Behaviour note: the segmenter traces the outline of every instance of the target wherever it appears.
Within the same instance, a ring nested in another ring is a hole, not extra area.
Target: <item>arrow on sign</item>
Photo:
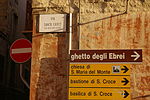
[[[134,61],[136,61],[140,56],[135,50],[134,53],[136,55],[131,55],[131,57],[134,57]]]
[[[125,83],[122,85],[127,85],[129,82],[126,78],[122,78],[125,79],[120,82]]]
[[[123,66],[124,68],[120,69],[125,71],[122,73],[126,73],[129,69],[125,66]]]
[[[126,98],[127,98],[129,94],[126,90],[125,90],[123,94],[125,99]]]

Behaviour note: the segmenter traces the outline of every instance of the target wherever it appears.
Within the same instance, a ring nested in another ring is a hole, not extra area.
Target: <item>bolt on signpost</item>
[[[10,48],[10,55],[13,61],[20,64],[20,76],[22,80],[29,89],[29,86],[27,82],[26,82],[22,76],[22,63],[24,63],[30,59],[31,57],[32,50],[32,46],[30,41],[26,39],[19,39],[15,41],[14,41]]]
[[[142,61],[142,50],[140,49],[130,49],[124,50],[125,49],[121,50],[71,50],[70,53],[70,58],[69,77],[69,100],[82,100],[86,99],[91,100],[101,100],[99,99],[108,100],[130,100],[130,63],[141,63]]]

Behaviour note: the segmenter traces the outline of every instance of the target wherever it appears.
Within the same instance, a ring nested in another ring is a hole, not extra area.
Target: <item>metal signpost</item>
[[[26,39],[19,39],[15,41],[14,41],[10,48],[10,55],[13,61],[17,63],[20,63],[20,76],[25,85],[29,88],[29,86],[27,82],[25,80],[22,75],[22,63],[24,63],[30,59],[31,57],[32,49],[32,45],[30,41]]]
[[[30,59],[31,58],[32,46],[30,41],[26,39],[19,39],[15,41],[14,42],[11,46],[10,49],[10,55],[13,61],[17,63],[23,63]]]
[[[138,49],[133,49],[135,50],[128,49],[130,50],[71,50],[70,53],[70,58],[69,77],[69,100],[82,100],[86,99],[90,100],[101,99],[106,100],[130,100],[130,64],[128,63],[137,63],[142,62],[142,50]]]

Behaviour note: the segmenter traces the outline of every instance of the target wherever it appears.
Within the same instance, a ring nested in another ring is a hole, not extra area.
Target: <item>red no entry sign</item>
[[[16,40],[11,46],[10,49],[10,55],[13,61],[17,63],[23,63],[30,59],[31,58],[32,46],[30,41],[26,39],[20,39]]]

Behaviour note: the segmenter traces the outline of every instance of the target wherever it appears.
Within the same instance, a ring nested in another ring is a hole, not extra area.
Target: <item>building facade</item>
[[[131,64],[131,100],[149,100],[150,86],[150,56],[150,24],[150,20],[148,17],[150,14],[150,0],[33,0],[32,6],[33,8],[33,34],[32,41],[33,45],[32,60],[32,66],[30,90],[30,100],[68,100],[68,78],[69,54],[69,31],[60,33],[54,32],[50,32],[46,33],[38,31],[39,25],[38,19],[40,14],[68,14],[73,13],[72,24],[72,33],[72,49],[86,49],[90,50],[95,49],[101,50],[102,49],[143,49],[143,62],[140,64]],[[67,21],[69,24],[69,19]]]
[[[18,64],[11,60],[11,58],[9,54],[11,44],[17,39],[21,38],[25,38],[25,35],[21,34],[23,33],[21,32],[26,30],[26,11],[27,1],[25,0],[1,0],[0,3],[0,43],[1,47],[0,48],[0,81],[0,99],[3,100],[20,100],[18,99],[24,100],[28,100],[29,96],[29,91],[20,78],[19,72],[20,72],[19,64]],[[29,71],[26,71],[27,67],[23,69],[23,73],[26,79],[29,83],[30,67],[29,65]],[[25,74],[27,73],[28,75]]]

